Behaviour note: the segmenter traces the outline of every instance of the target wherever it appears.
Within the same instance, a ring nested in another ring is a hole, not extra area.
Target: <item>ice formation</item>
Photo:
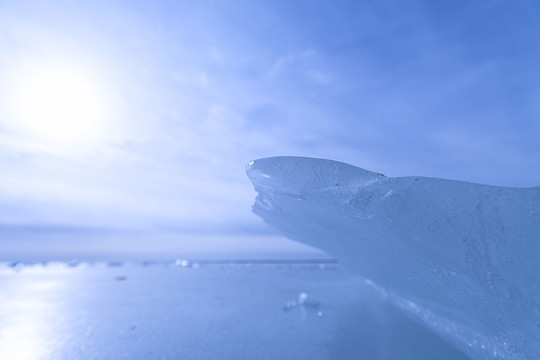
[[[346,267],[362,275],[393,302],[459,348],[473,359],[540,359],[540,187],[528,188],[499,187],[425,177],[389,177],[337,161],[297,157],[272,157],[249,162],[247,172],[258,194],[252,210],[269,224],[293,239],[319,248],[334,256]]]

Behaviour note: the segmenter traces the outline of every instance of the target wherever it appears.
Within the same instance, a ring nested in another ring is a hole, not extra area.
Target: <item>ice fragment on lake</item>
[[[187,267],[190,265],[189,261],[185,259],[177,259],[175,262],[175,264],[176,266]]]
[[[11,264],[11,268],[16,272],[20,272],[25,269],[25,264],[20,262],[15,262]]]
[[[249,162],[247,173],[259,194],[253,207],[255,213],[293,239],[321,248],[338,259],[346,267],[364,276],[397,306],[411,314],[475,359],[540,359],[540,188],[506,188],[432,178],[416,177],[393,178],[335,161],[295,157],[274,157]]]
[[[319,309],[320,305],[319,301],[318,301],[311,296],[304,292],[302,292],[297,295],[296,299],[295,299],[287,301],[283,309],[287,311],[297,307],[306,308]],[[322,313],[318,316],[322,316]]]

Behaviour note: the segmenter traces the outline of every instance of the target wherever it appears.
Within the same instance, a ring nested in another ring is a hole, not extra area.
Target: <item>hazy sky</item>
[[[339,160],[391,176],[422,175],[509,186],[540,186],[540,3],[533,1],[208,1],[49,1],[1,1],[0,11],[0,226],[71,226],[140,229],[208,230],[230,232],[264,231],[264,226],[250,210],[255,194],[243,170],[247,160],[277,155],[298,155]]]

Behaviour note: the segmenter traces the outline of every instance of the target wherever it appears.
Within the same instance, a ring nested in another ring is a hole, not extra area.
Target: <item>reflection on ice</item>
[[[62,282],[45,278],[35,277],[36,272],[39,272],[40,267],[36,267],[32,272],[21,273],[15,277],[23,281],[14,281],[2,284],[0,295],[0,359],[13,360],[38,360],[46,358],[51,352],[56,344],[54,340],[50,338],[51,333],[55,332],[53,319],[60,314],[54,302],[50,300],[62,288]],[[23,266],[15,266],[15,271],[23,271]]]
[[[30,322],[4,326],[0,335],[0,345],[3,358],[7,359],[26,360],[36,360],[44,358],[47,354],[47,346],[45,346],[43,339],[40,337],[43,332],[35,322],[29,321]]]
[[[463,355],[380,301],[375,292],[360,279],[343,272],[336,263],[288,263],[284,262],[264,263],[250,260],[242,262],[197,261],[199,268],[177,265],[175,260],[170,262],[118,263],[111,267],[109,263],[81,264],[71,267],[64,264],[26,265],[18,272],[9,266],[0,264],[0,360],[111,359],[256,359],[263,360],[308,358],[313,360],[328,359],[418,360],[422,359],[461,360]],[[283,308],[289,300],[289,311]]]

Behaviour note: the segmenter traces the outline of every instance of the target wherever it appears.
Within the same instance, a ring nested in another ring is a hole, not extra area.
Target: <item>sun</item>
[[[103,131],[103,120],[105,115],[104,100],[92,78],[82,71],[68,68],[38,68],[28,72],[17,83],[14,94],[14,108],[16,127],[26,135],[40,140],[63,143],[73,143],[89,141],[97,139]]]

